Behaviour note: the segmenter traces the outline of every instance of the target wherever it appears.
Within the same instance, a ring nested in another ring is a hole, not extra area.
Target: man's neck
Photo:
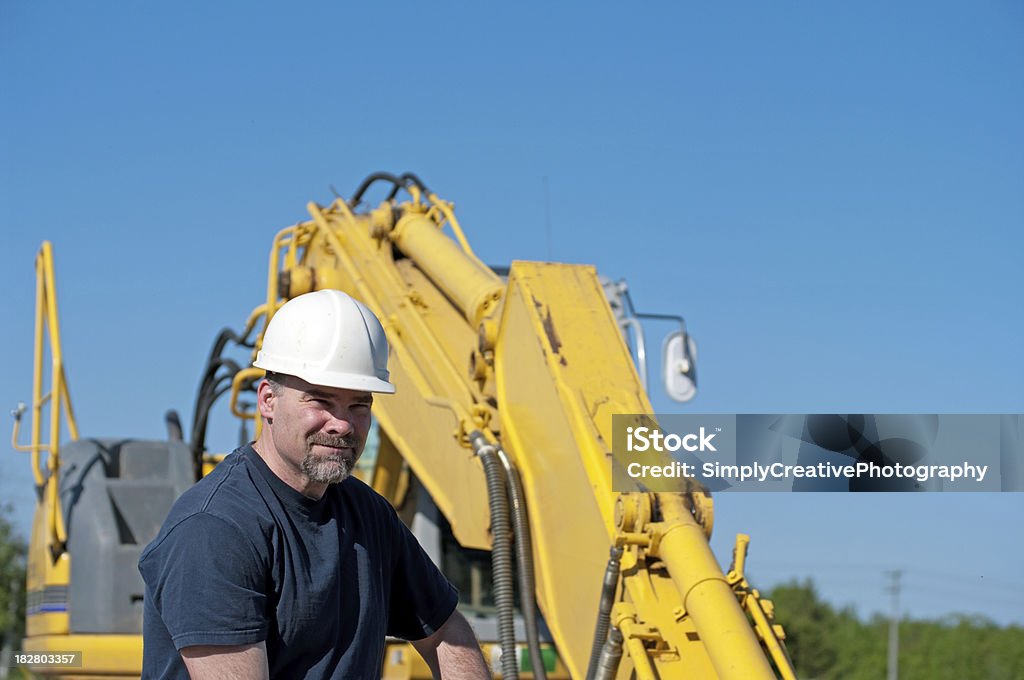
[[[320,482],[313,482],[300,470],[283,458],[277,451],[265,428],[259,439],[252,443],[253,448],[274,474],[286,484],[300,493],[315,500],[319,500],[325,494],[328,484]]]

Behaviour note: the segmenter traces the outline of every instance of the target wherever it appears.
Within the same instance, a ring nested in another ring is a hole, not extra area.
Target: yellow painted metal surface
[[[49,547],[51,543],[48,496],[44,494],[42,502],[38,503],[34,514],[30,544],[34,549],[30,549],[27,557],[26,580],[27,609],[26,636],[45,635],[63,635],[69,631],[69,618],[66,607],[66,596],[59,596],[68,588],[70,569],[70,556],[64,551],[55,559]],[[60,611],[59,602],[64,602],[64,608]],[[45,602],[51,606],[43,606]]]
[[[693,620],[718,676],[724,680],[767,680],[775,677],[754,632],[709,547],[703,531],[695,521],[678,494],[657,494],[667,528],[660,536],[658,555],[665,563],[669,573],[683,597],[684,609]]]
[[[504,288],[500,280],[489,268],[474,257],[467,254],[449,238],[437,229],[437,225],[423,214],[411,211],[399,220],[390,235],[391,239],[400,250],[414,260],[420,268],[443,293],[455,300],[458,307],[466,312],[467,319],[474,328],[487,315],[493,312],[501,298]]]
[[[205,476],[211,473],[220,462],[225,458],[227,454],[205,454],[202,459],[202,475]]]
[[[751,537],[740,533],[736,538],[733,564],[727,576],[728,583],[739,594],[745,610],[750,614],[759,638],[761,639],[783,680],[797,680],[796,675],[783,642],[785,634],[780,624],[772,624],[774,606],[771,601],[761,597],[759,591],[750,587],[745,576],[745,562]]]
[[[26,637],[23,648],[27,652],[55,653],[77,651],[82,653],[82,669],[35,669],[34,673],[46,677],[59,677],[68,680],[81,677],[95,678],[139,678],[142,667],[142,638],[138,635],[115,635],[111,634],[97,635],[73,634],[75,635],[46,635],[38,637]]]
[[[433,677],[427,665],[410,644],[397,641],[389,641],[385,648],[382,680],[429,680]],[[481,647],[486,662],[492,670],[494,678],[501,678],[501,650],[499,645],[491,643],[483,643]],[[554,657],[551,666],[545,666],[547,679],[552,680],[570,680],[569,672],[560,659]],[[527,651],[524,645],[518,645],[516,650],[520,660],[520,680],[528,680],[535,677],[529,664]],[[551,652],[550,645],[542,645],[542,651]],[[554,655],[544,654],[550,658]]]

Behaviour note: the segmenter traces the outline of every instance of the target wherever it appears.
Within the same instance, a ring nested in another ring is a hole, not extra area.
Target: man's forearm
[[[478,644],[474,638],[469,644],[461,645],[442,643],[437,650],[438,669],[443,680],[479,680],[491,677]]]
[[[223,678],[231,678],[241,680],[266,680],[269,676],[268,660],[264,641],[257,644],[237,646],[197,646],[182,648],[181,655],[191,678],[195,680],[219,680]]]
[[[474,633],[465,618],[455,611],[442,628],[426,640],[412,643],[429,665],[435,677],[444,680],[483,680],[491,677]]]

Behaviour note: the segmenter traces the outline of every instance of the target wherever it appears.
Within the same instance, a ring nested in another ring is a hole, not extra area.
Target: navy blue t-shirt
[[[143,678],[189,678],[178,650],[193,645],[244,645],[266,641],[271,678],[380,678],[385,634],[415,641],[434,633],[454,611],[459,594],[436,568],[386,500],[356,478],[329,486],[321,500],[310,499],[281,481],[249,445],[235,451],[175,503],[155,540],[141,553],[139,568],[145,581]]]

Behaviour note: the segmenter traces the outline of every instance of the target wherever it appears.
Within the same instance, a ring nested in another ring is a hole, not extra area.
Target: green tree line
[[[887,677],[889,618],[877,615],[867,621],[861,621],[850,607],[838,610],[820,599],[812,582],[805,581],[776,587],[769,595],[776,605],[776,622],[782,624],[786,632],[786,644],[800,680],[878,680]],[[953,615],[940,620],[901,620],[899,624],[899,661],[898,676],[900,680],[1016,680],[1024,678],[1024,626],[1001,627],[984,618]]]
[[[25,542],[17,534],[8,517],[11,511],[10,507],[0,506],[0,650],[9,645],[17,649],[24,632],[25,612],[25,567],[27,548]]]

